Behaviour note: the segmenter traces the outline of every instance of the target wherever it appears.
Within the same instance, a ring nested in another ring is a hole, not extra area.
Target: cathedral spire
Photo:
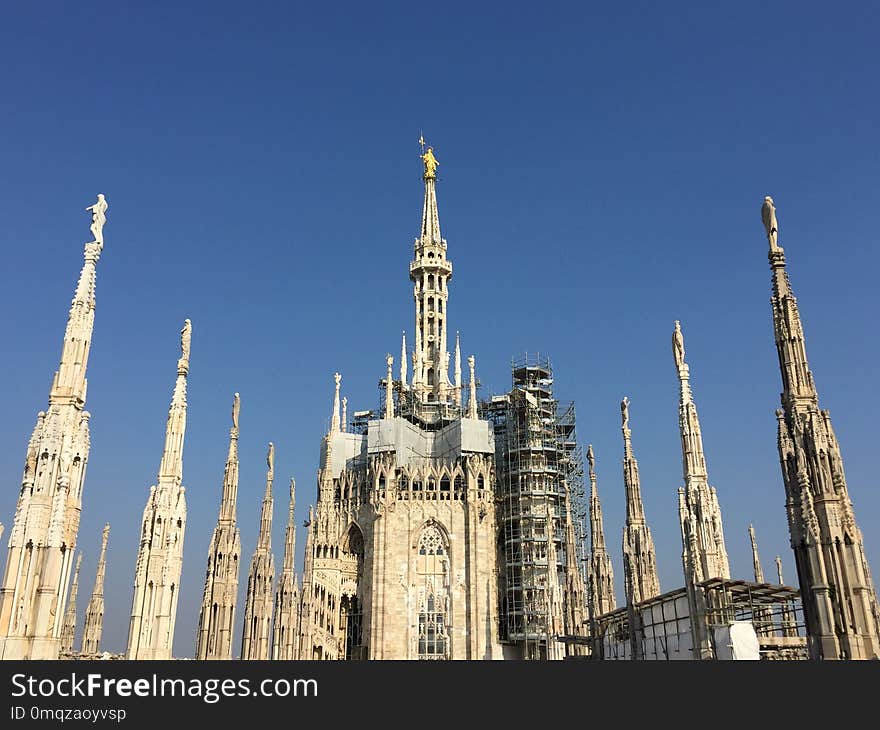
[[[209,547],[203,599],[200,611],[196,651],[196,659],[203,660],[208,659],[231,660],[232,637],[237,601],[241,550],[240,533],[236,520],[239,479],[239,457],[238,452],[240,401],[239,393],[234,393],[232,407],[232,425],[230,429],[229,449],[223,477],[221,504],[217,523],[214,529]]]
[[[769,244],[768,258],[771,270],[774,334],[782,380],[781,411],[777,411],[777,443],[786,496],[790,540],[794,553],[811,656],[818,659],[868,659],[880,656],[880,610],[864,548],[861,531],[856,523],[853,505],[848,492],[841,451],[832,426],[829,411],[819,409],[817,390],[807,360],[804,333],[797,303],[787,274],[784,250],[777,242],[778,228],[773,200],[769,196],[764,199],[761,214]]]
[[[297,584],[294,566],[296,525],[294,516],[295,508],[295,481],[291,476],[288,520],[285,535],[285,542],[282,572],[279,577],[275,592],[273,622],[272,660],[288,660],[296,658],[297,634]]]
[[[675,321],[672,343],[672,349],[680,386],[679,418],[684,482],[683,505],[685,512],[681,527],[684,535],[684,544],[687,550],[695,549],[696,553],[685,560],[686,576],[690,565],[693,571],[692,579],[696,582],[715,577],[730,578],[730,572],[723,532],[721,514],[715,489],[709,485],[700,425],[690,386],[689,366],[685,360],[684,340],[679,321]]]
[[[166,426],[165,446],[159,472],[159,487],[178,488],[182,481],[182,452],[186,426],[186,413],[187,409],[186,392],[192,327],[190,319],[186,319],[181,332],[181,356],[178,361],[176,382],[173,393]]]
[[[476,386],[475,363],[475,359],[473,355],[468,357],[468,363],[470,374],[468,410],[468,418],[477,419],[477,393]]]
[[[252,558],[248,579],[241,650],[241,659],[265,660],[270,657],[271,639],[270,627],[273,611],[273,586],[275,577],[274,560],[271,549],[271,533],[273,506],[272,489],[274,478],[274,445],[270,442],[268,446],[266,488],[262,504],[259,536],[256,548]]]
[[[127,659],[171,659],[179,593],[186,520],[185,488],[182,484],[183,454],[187,409],[186,392],[192,329],[191,322],[187,318],[181,331],[181,354],[177,366],[177,377],[167,419],[165,443],[156,485],[151,487],[143,515],[139,549],[136,566],[127,652]]]
[[[61,648],[68,586],[70,582],[80,521],[84,483],[90,448],[89,413],[85,409],[87,384],[86,373],[93,331],[95,308],[96,266],[103,248],[103,226],[106,221],[107,201],[100,193],[97,202],[85,210],[92,212],[91,234],[94,239],[84,245],[84,262],[70,307],[59,364],[50,388],[48,409],[39,413],[28,445],[15,515],[10,531],[5,569],[0,587],[0,659],[57,659]]]
[[[424,166],[423,177],[425,192],[421,232],[414,245],[414,259],[410,264],[410,278],[414,286],[413,292],[415,303],[415,334],[416,350],[414,358],[413,387],[421,402],[442,400],[449,382],[448,367],[447,335],[448,285],[452,277],[452,263],[446,258],[447,242],[441,237],[435,187],[437,161],[432,148],[428,147],[421,156]]]
[[[102,538],[102,544],[93,592],[85,614],[85,620],[81,648],[81,653],[91,655],[99,652],[103,626],[104,606],[104,584],[106,564],[106,553],[110,529],[109,522],[103,527]]]
[[[762,567],[760,561],[754,528],[750,523],[749,528],[749,534],[752,552],[753,569],[755,582],[760,583],[764,583],[764,576]]]
[[[272,488],[274,480],[274,445],[271,441],[268,445],[267,458],[267,467],[266,486],[261,511],[261,518],[259,540],[259,546],[267,549],[271,549],[271,538],[273,503]]]
[[[103,248],[103,226],[106,220],[107,203],[103,195],[99,193],[97,202],[88,208],[93,214],[92,233],[95,239],[84,246],[84,262],[70,308],[59,367],[56,372],[50,393],[50,404],[71,404],[81,411],[85,404],[87,384],[86,373],[94,322],[96,273],[96,266]]]
[[[401,356],[400,363],[400,378],[402,387],[406,388],[408,375],[407,370],[407,359],[406,336],[405,330],[402,334]]]
[[[616,605],[613,583],[613,571],[610,557],[606,548],[603,519],[597,484],[597,477],[594,468],[595,462],[591,443],[587,452],[590,486],[589,510],[590,520],[590,547],[591,551],[589,563],[589,605],[591,617],[595,618],[615,609]]]
[[[78,583],[80,570],[82,559],[82,552],[80,551],[77,557],[76,565],[65,617],[64,626],[61,639],[61,653],[68,653],[72,651],[75,636],[77,615],[76,606],[78,591]],[[0,535],[2,535],[2,529],[0,529]]]
[[[462,367],[459,332],[456,333],[454,368],[454,396],[456,404],[460,407],[462,398]]]
[[[230,431],[228,454],[224,474],[219,521],[230,523],[234,523],[236,519],[238,486],[239,482],[239,458],[238,454],[240,399],[239,393],[235,393],[233,398],[232,411],[232,424]]]
[[[633,453],[629,423],[629,399],[625,396],[621,403],[622,427],[624,446],[623,470],[626,498],[626,519],[623,535],[625,593],[630,604],[636,604],[660,594],[660,587],[657,574],[655,549],[651,531],[646,522],[640,487],[640,480],[638,464]]]
[[[335,383],[335,389],[330,429],[331,433],[339,432],[340,428],[340,388],[341,376],[337,371],[334,375]]]
[[[385,382],[385,406],[384,419],[391,419],[394,417],[393,396],[393,375],[392,371],[393,365],[393,358],[389,353],[386,357],[387,371]]]

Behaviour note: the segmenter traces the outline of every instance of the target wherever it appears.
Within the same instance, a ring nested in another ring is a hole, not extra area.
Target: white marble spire
[[[623,469],[626,500],[626,519],[623,534],[623,545],[625,592],[628,602],[634,605],[660,594],[660,587],[657,572],[655,548],[651,531],[646,522],[641,492],[638,463],[633,452],[629,422],[629,399],[625,396],[621,403],[622,421],[622,430],[624,445]]]
[[[393,363],[393,358],[389,353],[386,357],[387,371],[385,382],[385,404],[384,419],[391,419],[394,417],[393,396],[393,377],[392,373]]]
[[[182,484],[183,454],[187,409],[186,393],[192,326],[188,318],[181,332],[181,353],[177,367],[177,376],[166,425],[165,443],[156,485],[151,487],[143,516],[139,550],[136,564],[130,626],[126,655],[128,659],[171,659],[172,653],[182,566],[183,547],[187,515],[185,489]]]
[[[461,407],[462,395],[462,367],[459,332],[456,332],[456,338],[454,360],[454,397],[457,406]]]
[[[76,604],[78,592],[78,583],[80,570],[82,559],[82,552],[80,551],[77,558],[73,581],[71,588],[66,611],[64,626],[61,639],[61,653],[68,653],[72,651],[75,637],[77,615]],[[0,535],[2,535],[2,529],[0,529]]]
[[[99,653],[103,628],[104,606],[104,586],[106,566],[106,553],[110,529],[109,522],[103,527],[102,538],[102,545],[96,575],[95,583],[92,595],[86,610],[81,649],[81,654],[92,655]]]
[[[239,457],[238,453],[240,396],[235,392],[233,400],[228,454],[224,471],[220,511],[209,547],[206,575],[197,636],[196,659],[231,659],[233,630],[237,603],[241,552],[240,530],[237,526],[237,496],[239,484]]]
[[[282,570],[276,585],[274,604],[272,654],[272,660],[289,660],[297,658],[298,604],[298,590],[294,564],[296,531],[295,518],[295,481],[291,476],[288,519],[285,535],[285,543]]]
[[[335,388],[333,406],[331,421],[330,432],[333,433],[340,431],[340,390],[341,376],[338,372],[334,374],[335,384]]]
[[[274,479],[274,445],[270,442],[268,446],[266,488],[262,503],[259,535],[256,548],[252,558],[248,579],[241,649],[241,660],[264,660],[270,658],[271,630],[271,622],[273,611],[273,589],[275,577],[274,560],[271,547],[271,533],[273,510],[272,486]]]
[[[853,504],[849,494],[841,450],[832,425],[829,411],[820,409],[817,389],[808,363],[804,332],[797,302],[788,277],[784,249],[777,244],[778,226],[773,199],[767,197],[762,208],[762,220],[768,237],[772,287],[771,301],[775,340],[782,381],[781,410],[777,411],[777,444],[785,491],[790,541],[795,557],[811,656],[815,659],[868,659],[880,656],[880,611],[861,531],[856,522]]]
[[[676,320],[672,340],[673,355],[679,379],[680,391],[679,421],[687,518],[682,527],[689,531],[694,524],[696,532],[692,535],[688,534],[685,544],[694,546],[696,550],[692,564],[694,571],[693,581],[698,582],[711,578],[731,578],[723,531],[721,513],[715,488],[709,485],[699,419],[689,383],[689,367],[685,359],[684,341],[680,323]]]
[[[80,520],[84,483],[90,448],[89,413],[84,410],[87,390],[86,373],[92,339],[95,311],[96,266],[103,248],[103,228],[107,204],[103,195],[98,195],[98,202],[88,208],[92,213],[92,240],[84,246],[84,261],[69,311],[59,366],[51,384],[48,410],[39,414],[28,445],[15,515],[10,531],[5,570],[0,588],[0,659],[57,659],[60,653],[68,587],[71,576]]]
[[[408,375],[407,369],[408,365],[406,343],[406,334],[403,330],[402,337],[400,367],[400,378],[402,387],[406,388]]]
[[[477,395],[475,369],[475,359],[473,355],[468,357],[468,363],[470,375],[468,409],[467,418],[477,419]]]

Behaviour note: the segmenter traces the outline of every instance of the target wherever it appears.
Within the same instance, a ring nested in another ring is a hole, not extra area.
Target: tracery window
[[[443,532],[435,525],[429,525],[422,534],[417,545],[417,563],[416,570],[419,580],[417,600],[418,620],[418,659],[449,659],[448,609],[449,599],[449,559]]]

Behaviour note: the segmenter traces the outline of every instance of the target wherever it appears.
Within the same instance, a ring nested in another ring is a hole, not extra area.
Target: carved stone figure
[[[102,231],[103,227],[106,222],[106,217],[105,215],[108,205],[103,194],[98,194],[96,203],[84,210],[92,212],[92,221],[90,230],[96,242],[103,244],[103,235]]]
[[[680,326],[680,322],[676,319],[675,324],[675,328],[672,337],[673,352],[677,368],[681,368],[682,364],[684,363],[685,353],[683,337]]]
[[[761,216],[771,248],[773,249],[777,248],[778,227],[773,199],[769,196],[765,196],[761,211]]]
[[[625,396],[621,402],[622,424],[623,428],[627,428],[629,419],[628,407],[629,403],[628,397]]]

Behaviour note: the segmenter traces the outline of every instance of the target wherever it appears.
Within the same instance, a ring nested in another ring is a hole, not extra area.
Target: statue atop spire
[[[108,206],[104,195],[99,193],[97,196],[97,202],[84,210],[92,212],[92,222],[90,228],[92,234],[95,242],[103,246],[103,227],[106,222],[106,213]]]
[[[778,230],[774,201],[771,196],[765,196],[761,211],[762,222],[763,222],[771,251],[780,248],[777,244]]]
[[[684,340],[679,321],[677,319],[674,324],[674,331],[672,337],[673,354],[676,366],[679,371],[685,363],[685,357]]]
[[[190,319],[185,319],[183,327],[181,330],[181,356],[178,365],[178,370],[184,374],[188,374],[191,342],[192,327]]]

